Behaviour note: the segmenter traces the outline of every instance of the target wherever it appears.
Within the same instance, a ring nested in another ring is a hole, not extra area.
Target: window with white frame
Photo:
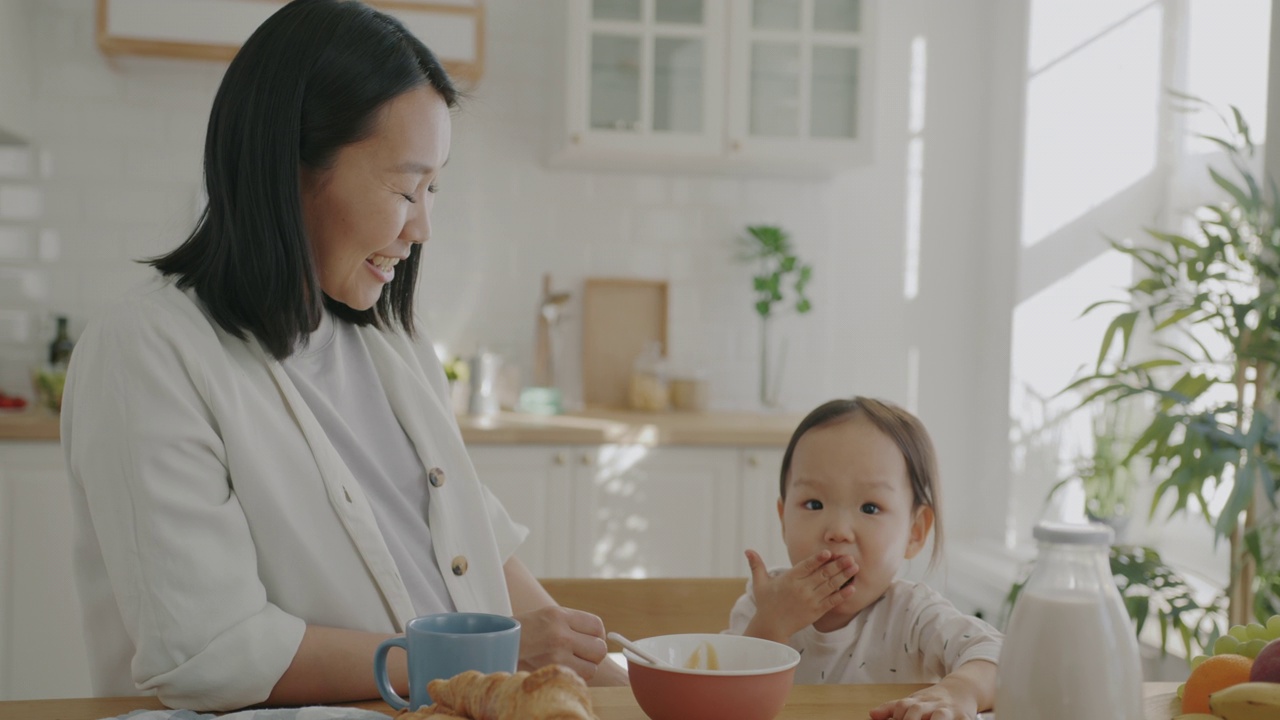
[[[1214,156],[1211,144],[1194,139],[1196,133],[1221,133],[1210,113],[1188,116],[1178,113],[1165,91],[1166,87],[1203,98],[1216,107],[1236,106],[1246,116],[1259,143],[1266,121],[1271,2],[1263,0],[1032,0],[1028,52],[1020,257],[1012,336],[1010,411],[1013,446],[1013,497],[1007,546],[1029,544],[1030,528],[1045,511],[1045,499],[1052,485],[1070,473],[1076,461],[1092,451],[1092,428],[1087,413],[1071,414],[1081,395],[1059,392],[1097,360],[1103,332],[1114,313],[1105,309],[1080,317],[1086,306],[1099,299],[1123,299],[1121,288],[1132,283],[1138,271],[1126,257],[1109,249],[1107,238],[1139,237],[1144,227],[1177,229],[1187,210],[1216,198],[1203,167]],[[1166,521],[1161,513],[1150,526],[1144,522],[1149,494],[1138,502],[1129,541],[1154,544],[1168,561],[1213,588],[1226,585],[1226,543],[1214,543],[1211,529],[1202,517],[1181,515]],[[1217,488],[1210,510],[1217,512],[1230,486]]]

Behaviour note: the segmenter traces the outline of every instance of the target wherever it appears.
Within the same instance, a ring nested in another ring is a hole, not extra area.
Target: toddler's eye
[[[861,511],[866,514],[872,515],[880,513],[880,507],[874,503],[866,503],[861,506]]]
[[[433,194],[438,192],[441,186],[437,183],[430,183],[427,188],[428,192]]]
[[[820,510],[824,507],[821,501],[814,499],[810,499],[801,504],[803,507],[810,510]]]

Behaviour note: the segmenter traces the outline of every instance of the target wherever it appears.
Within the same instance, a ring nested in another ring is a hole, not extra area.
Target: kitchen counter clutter
[[[621,411],[587,411],[554,417],[503,412],[488,418],[461,416],[458,420],[466,444],[489,445],[585,445],[614,444],[648,446],[691,446],[784,447],[800,419],[799,415],[742,413],[645,413]],[[44,440],[57,441],[59,437],[58,415],[35,408],[21,412],[0,413],[0,440]]]

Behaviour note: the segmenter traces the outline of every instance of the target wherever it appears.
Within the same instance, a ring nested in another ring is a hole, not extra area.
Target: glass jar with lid
[[[1137,640],[1110,569],[1109,548],[1115,534],[1106,525],[1041,522],[1032,532],[1039,546],[1036,564],[1016,602],[999,659],[996,710],[999,720],[1142,720],[1142,674]]]

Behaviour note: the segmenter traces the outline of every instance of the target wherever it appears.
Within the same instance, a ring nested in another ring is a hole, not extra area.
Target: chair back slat
[[[658,635],[686,633],[718,633],[728,628],[729,616],[734,603],[745,590],[746,578],[658,578],[636,579],[613,578],[557,579],[539,581],[560,605],[589,612],[602,618],[607,631],[615,631],[633,640]]]

